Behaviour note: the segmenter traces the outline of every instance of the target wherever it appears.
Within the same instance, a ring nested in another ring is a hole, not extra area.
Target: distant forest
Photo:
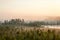
[[[4,22],[0,22],[0,26],[28,26],[32,27],[33,26],[40,27],[42,25],[60,25],[60,20],[50,20],[38,21],[32,21],[34,22],[30,21],[28,22],[23,19],[10,19],[12,20],[7,21],[9,20],[4,20]]]

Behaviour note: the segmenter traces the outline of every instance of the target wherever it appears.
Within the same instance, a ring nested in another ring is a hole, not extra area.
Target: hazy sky
[[[0,0],[0,20],[6,19],[17,18],[22,18],[26,19],[33,20],[37,19],[38,20],[43,17],[48,16],[60,16],[60,0]]]

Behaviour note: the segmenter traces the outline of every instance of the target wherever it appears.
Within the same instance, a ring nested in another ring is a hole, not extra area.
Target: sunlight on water
[[[59,26],[57,25],[53,26],[45,26],[45,28],[55,28],[60,29],[60,24]]]

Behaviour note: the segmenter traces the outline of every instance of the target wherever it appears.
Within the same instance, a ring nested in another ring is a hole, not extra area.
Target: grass
[[[22,27],[0,27],[0,40],[60,40],[60,30],[59,32],[60,29],[52,29],[44,28],[34,27],[36,28],[32,27],[24,27],[26,28]]]

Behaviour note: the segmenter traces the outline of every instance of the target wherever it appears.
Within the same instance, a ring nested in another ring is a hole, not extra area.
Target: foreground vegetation
[[[31,28],[27,27],[29,28],[25,27],[26,28],[19,27],[21,28],[17,27],[0,27],[0,40],[60,40],[60,31],[53,30],[49,29],[45,29],[41,28],[43,29],[39,28]]]

